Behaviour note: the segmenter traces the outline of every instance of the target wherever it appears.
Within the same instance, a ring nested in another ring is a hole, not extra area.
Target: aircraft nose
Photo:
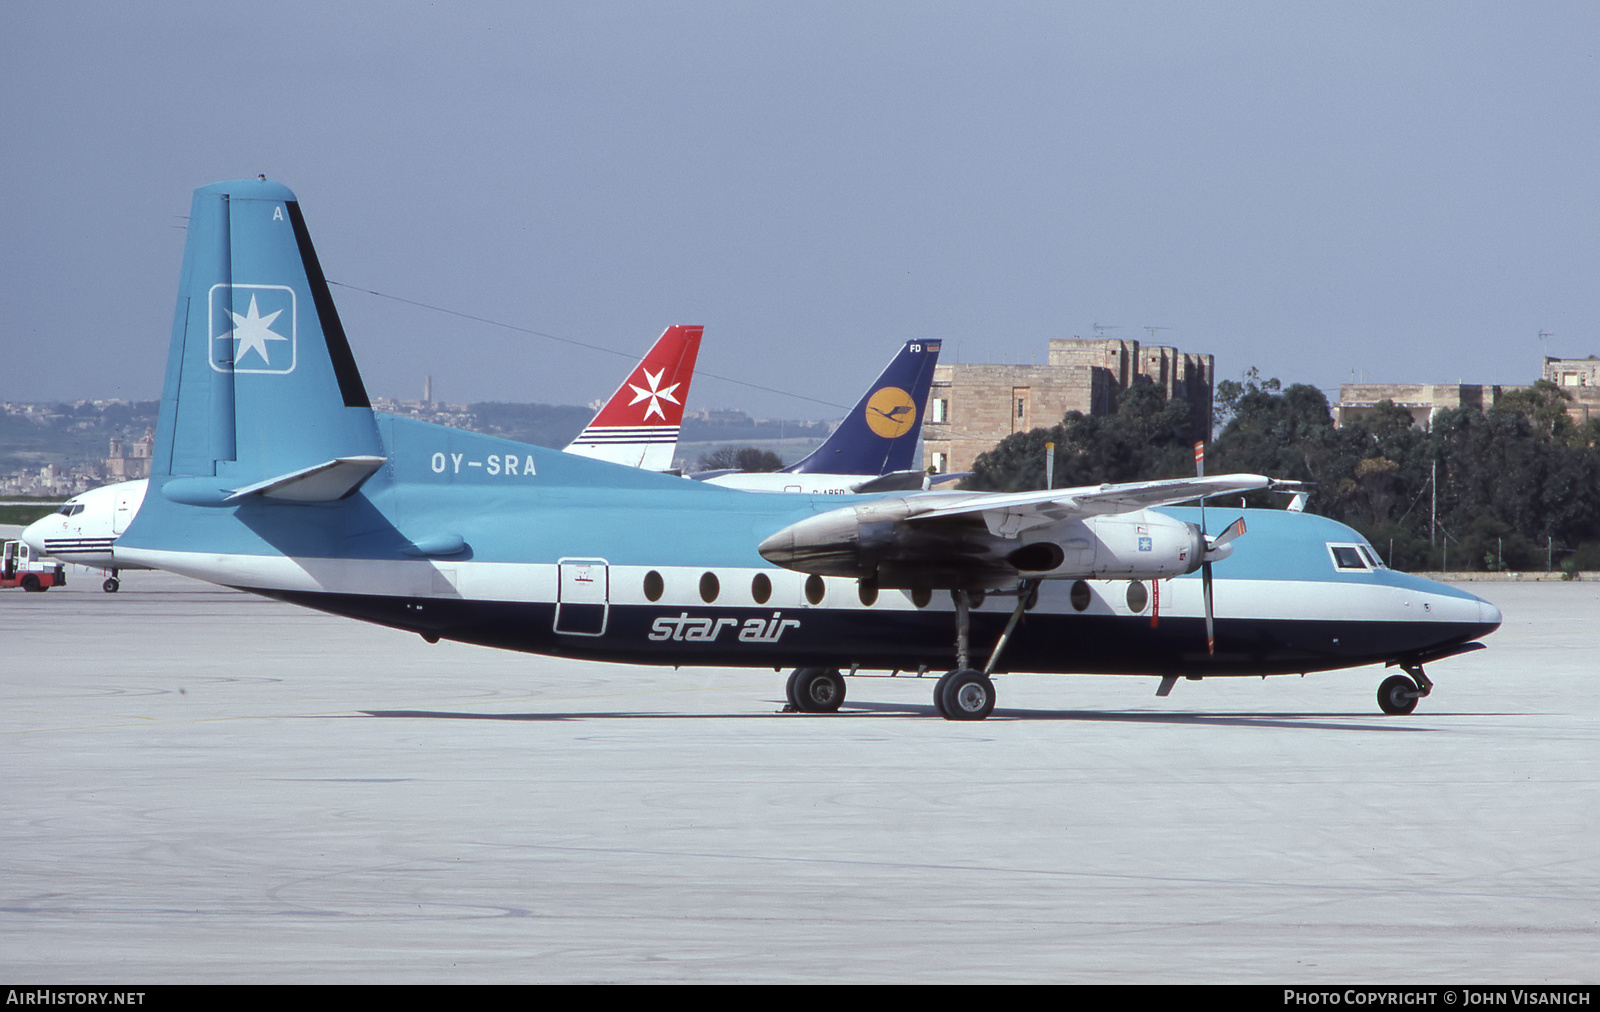
[[[1491,603],[1479,598],[1479,621],[1490,627],[1491,632],[1502,624],[1503,617],[1499,608]]]
[[[24,529],[20,538],[36,555],[45,555],[45,526],[55,519],[55,514],[48,516],[35,521]]]

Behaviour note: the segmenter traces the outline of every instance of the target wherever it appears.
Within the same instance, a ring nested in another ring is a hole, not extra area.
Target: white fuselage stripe
[[[163,569],[210,582],[253,590],[500,602],[553,603],[557,600],[559,568],[557,563],[502,563],[447,559],[383,560],[193,553],[143,549],[118,550],[118,560]],[[884,590],[870,606],[861,602],[858,582],[852,578],[823,577],[824,593],[818,605],[807,601],[805,574],[769,568],[608,565],[609,605],[818,608],[846,611],[953,611],[950,594],[936,591],[926,608],[917,609],[910,591]],[[1477,600],[1375,582],[1344,579],[1333,573],[1329,580],[1215,580],[1214,613],[1219,620],[1394,622],[1480,621]],[[1082,614],[1196,619],[1204,614],[1199,578],[1163,580],[1138,611],[1129,608],[1129,580],[1088,581],[1092,598]],[[1069,598],[1072,580],[1053,580],[1042,583],[1035,612],[1075,614]],[[645,597],[645,575],[653,571],[662,576],[663,594],[654,602]],[[708,571],[717,576],[718,595],[709,603],[700,596],[701,577]],[[980,603],[980,611],[1010,611],[1015,598],[1001,595]],[[752,587],[757,574],[764,575],[772,590],[765,601],[756,601]]]

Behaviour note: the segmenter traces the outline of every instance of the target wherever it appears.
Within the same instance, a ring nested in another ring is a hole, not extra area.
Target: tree
[[[1436,568],[1444,563],[1446,538],[1451,568],[1499,565],[1514,569],[1544,568],[1552,550],[1570,553],[1576,565],[1592,568],[1600,557],[1600,420],[1574,427],[1566,414],[1567,396],[1552,383],[1506,394],[1490,411],[1466,408],[1440,412],[1427,429],[1417,426],[1408,410],[1385,400],[1359,420],[1336,428],[1326,395],[1314,387],[1263,378],[1252,368],[1242,381],[1217,384],[1218,419],[1227,418],[1209,452],[1208,473],[1251,473],[1309,482],[1307,509],[1354,527],[1399,569]],[[1182,404],[1166,401],[1158,388],[1142,384],[1123,392],[1112,415],[1094,418],[1071,412],[1055,427],[1012,435],[977,460],[969,487],[1004,491],[1044,487],[1044,443],[1055,442],[1057,487],[1165,478],[1193,473],[1189,447],[1193,440]],[[1283,495],[1259,492],[1246,498],[1256,507],[1281,507]]]
[[[752,446],[742,447],[724,447],[700,457],[696,465],[696,470],[724,470],[731,469],[749,472],[770,472],[780,470],[785,462],[775,453]]]
[[[1251,367],[1244,375],[1243,383],[1225,379],[1216,383],[1213,394],[1213,431],[1222,431],[1237,413],[1240,400],[1248,393],[1265,391],[1274,392],[1280,390],[1280,381],[1275,378],[1262,381],[1257,367]]]
[[[1566,411],[1572,397],[1553,382],[1541,379],[1530,387],[1507,392],[1500,397],[1493,410],[1524,415],[1528,420],[1531,427],[1545,439],[1569,442],[1576,434],[1576,428]]]

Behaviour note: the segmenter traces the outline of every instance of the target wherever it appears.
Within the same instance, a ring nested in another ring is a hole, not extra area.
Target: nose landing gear
[[[1418,700],[1431,694],[1433,683],[1426,675],[1420,663],[1402,663],[1400,667],[1410,675],[1393,675],[1382,682],[1376,695],[1381,712],[1390,715],[1403,715],[1412,713],[1416,708]]]

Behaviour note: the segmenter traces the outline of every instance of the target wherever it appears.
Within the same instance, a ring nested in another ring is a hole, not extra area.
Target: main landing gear
[[[970,666],[970,599],[967,590],[951,590],[956,607],[957,643],[957,668],[939,678],[934,689],[934,706],[939,714],[949,720],[983,720],[993,711],[997,695],[991,676],[1024,611],[1033,602],[1040,580],[1023,580],[1014,592],[1017,602],[1003,633],[997,641],[985,666],[980,670]],[[824,713],[837,711],[846,697],[845,680],[837,668],[803,667],[793,670],[786,684],[787,712]]]
[[[996,695],[991,676],[1023,613],[1032,601],[1039,585],[1039,580],[1022,580],[1015,592],[1017,601],[1004,631],[996,643],[983,670],[972,669],[970,662],[970,600],[967,590],[951,590],[956,609],[957,641],[957,668],[938,679],[933,693],[935,710],[947,720],[983,720],[993,711]]]
[[[111,569],[103,583],[102,588],[105,593],[116,593],[120,588],[119,570],[115,569]]]
[[[935,686],[933,695],[935,708],[940,715],[950,720],[982,720],[992,712],[996,697],[994,686],[991,680],[984,672],[968,668],[963,668],[949,672],[940,678]]]
[[[1378,704],[1382,712],[1389,715],[1403,715],[1412,713],[1416,708],[1418,700],[1431,694],[1433,683],[1425,674],[1421,665],[1416,663],[1403,663],[1399,666],[1409,675],[1393,675],[1382,682],[1377,693]]]

